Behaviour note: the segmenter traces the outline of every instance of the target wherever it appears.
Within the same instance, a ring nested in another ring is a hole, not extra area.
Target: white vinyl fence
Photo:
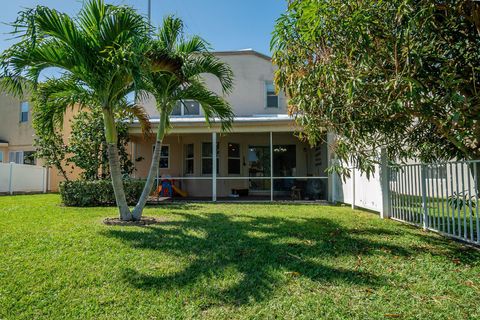
[[[27,193],[47,192],[47,169],[43,167],[39,166],[27,165],[11,163],[0,163],[0,194]]]
[[[364,208],[379,212],[382,218],[388,218],[407,223],[473,244],[480,245],[479,201],[480,183],[478,175],[480,174],[480,160],[474,161],[457,161],[429,164],[407,164],[387,166],[386,161],[382,161],[382,166],[377,166],[374,176],[368,179],[353,169],[351,177],[343,181],[339,176],[333,175],[332,200],[350,204],[354,207]]]
[[[379,166],[376,166],[374,174],[368,178],[365,174],[361,174],[359,170],[351,169],[350,178],[342,179],[338,175],[333,176],[334,183],[333,184],[332,196],[333,202],[341,202],[350,204],[354,207],[359,207],[378,212],[382,211],[382,191],[380,177],[380,170]]]

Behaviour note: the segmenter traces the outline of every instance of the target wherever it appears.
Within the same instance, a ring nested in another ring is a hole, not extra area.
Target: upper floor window
[[[162,145],[161,148],[159,164],[159,168],[162,169],[168,169],[169,167],[169,145]],[[155,150],[155,145],[153,145],[152,148],[152,152],[156,151]]]
[[[28,120],[29,107],[29,103],[27,101],[23,101],[20,106],[21,110],[20,118],[20,122],[27,122]]]
[[[278,95],[276,94],[274,85],[272,81],[267,81],[265,82],[266,100],[266,107],[269,108],[278,108],[279,106],[279,102]]]
[[[181,101],[178,101],[172,111],[172,115],[177,116],[187,116],[200,115],[200,104],[198,101],[192,100],[185,100]]]

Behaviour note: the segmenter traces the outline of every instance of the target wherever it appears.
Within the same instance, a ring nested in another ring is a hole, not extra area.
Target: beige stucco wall
[[[0,135],[0,140],[4,140],[8,142],[8,148],[1,148],[4,152],[4,161],[9,163],[8,152],[11,151],[30,151],[34,150],[32,145],[35,134],[31,124],[32,116],[31,109],[32,111],[32,104],[30,103],[29,113],[27,122],[20,123],[20,104],[23,100],[6,93],[0,91],[0,112],[1,116]]]
[[[265,81],[273,81],[274,67],[270,60],[248,51],[245,52],[221,53],[215,53],[219,58],[230,65],[233,71],[235,79],[233,92],[229,95],[225,97],[230,103],[236,116],[249,116],[257,114],[287,114],[285,95],[281,92],[279,96],[279,108],[266,108],[266,100]],[[221,95],[221,87],[219,82],[213,76],[205,75],[204,78],[208,87]],[[155,107],[155,101],[153,97],[143,103],[149,114],[153,117],[158,117],[159,115]]]

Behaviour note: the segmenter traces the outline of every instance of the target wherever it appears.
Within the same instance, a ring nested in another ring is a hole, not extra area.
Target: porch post
[[[270,180],[271,184],[270,193],[270,199],[273,203],[274,198],[274,194],[273,177],[273,132],[270,132],[270,137],[269,141],[270,147]]]
[[[217,146],[217,139],[216,132],[212,132],[212,200],[213,202],[217,201]]]

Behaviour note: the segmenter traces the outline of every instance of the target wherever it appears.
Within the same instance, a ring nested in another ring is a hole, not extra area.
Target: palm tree
[[[220,96],[208,89],[200,76],[204,74],[211,74],[219,80],[224,94],[230,92],[233,86],[233,74],[229,66],[221,61],[208,51],[209,45],[197,35],[185,40],[182,20],[168,15],[164,20],[155,44],[160,52],[165,51],[169,52],[182,59],[182,66],[179,72],[175,73],[157,72],[150,75],[149,87],[145,89],[156,99],[156,106],[160,116],[156,137],[155,150],[153,154],[150,168],[145,186],[141,196],[133,212],[133,219],[140,219],[149,194],[152,190],[154,179],[159,163],[162,141],[169,126],[169,117],[173,109],[178,102],[183,103],[184,100],[194,100],[200,103],[208,125],[216,116],[221,123],[222,130],[228,130],[233,120],[233,113],[229,103]]]
[[[102,109],[112,182],[121,220],[131,220],[132,216],[125,198],[117,148],[117,135],[114,112],[115,107],[120,105],[128,93],[138,91],[146,69],[176,71],[180,66],[180,60],[171,58],[168,53],[158,51],[151,47],[150,27],[143,17],[127,6],[106,5],[103,0],[88,0],[75,18],[46,7],[41,6],[21,12],[13,25],[19,41],[4,52],[0,58],[0,75],[4,88],[18,95],[23,95],[24,91],[30,89],[36,90],[41,72],[48,68],[56,68],[61,70],[58,78],[45,85],[44,91],[49,92],[48,99],[77,103],[87,106],[91,104]],[[64,109],[66,105],[62,103],[59,107]]]

